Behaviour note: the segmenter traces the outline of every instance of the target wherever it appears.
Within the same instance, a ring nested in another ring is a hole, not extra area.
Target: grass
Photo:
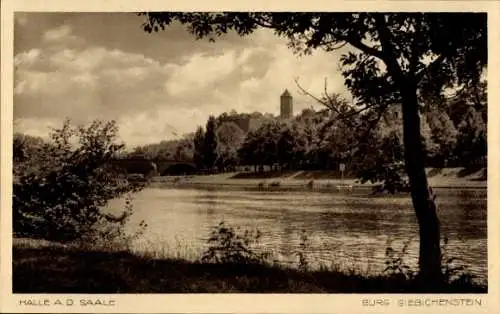
[[[271,264],[255,264],[205,263],[174,258],[154,258],[149,255],[134,254],[127,251],[108,251],[85,249],[59,245],[43,245],[35,246],[15,243],[13,249],[13,293],[236,293],[240,292],[251,293],[405,293],[428,292],[451,293],[487,293],[487,287],[466,282],[457,282],[439,287],[432,287],[396,276],[380,275],[376,276],[363,274],[353,271],[342,271],[335,268],[307,271]]]

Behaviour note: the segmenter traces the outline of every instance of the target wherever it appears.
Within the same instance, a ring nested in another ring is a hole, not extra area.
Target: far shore
[[[255,173],[235,172],[205,175],[165,176],[152,177],[149,184],[152,187],[198,188],[233,189],[275,191],[292,191],[343,192],[353,192],[370,193],[376,186],[382,183],[362,183],[356,178],[349,177],[342,179],[336,172],[318,171],[296,171],[294,172]],[[449,168],[447,169],[427,169],[429,185],[434,189],[473,190],[486,190],[487,186],[484,169],[463,175],[463,170],[458,168]]]

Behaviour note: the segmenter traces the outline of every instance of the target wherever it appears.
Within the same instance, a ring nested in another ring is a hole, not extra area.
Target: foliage
[[[13,162],[24,162],[38,153],[43,148],[46,143],[42,138],[24,134],[19,133],[15,133],[13,137]]]
[[[215,263],[246,264],[264,264],[269,256],[267,252],[258,253],[251,247],[259,244],[261,234],[259,230],[244,230],[242,234],[238,228],[236,229],[226,225],[223,220],[219,225],[214,227],[211,232],[208,241],[208,248],[202,256],[202,262]]]
[[[13,186],[13,229],[15,234],[33,237],[39,237],[51,240],[64,241],[79,239],[93,231],[97,225],[107,222],[111,224],[119,224],[129,217],[131,211],[124,211],[120,217],[114,217],[102,212],[102,208],[111,199],[138,191],[142,188],[142,184],[128,182],[121,171],[112,165],[112,161],[124,146],[116,143],[117,129],[115,122],[107,122],[95,121],[87,126],[72,126],[67,119],[61,129],[54,129],[51,134],[51,141],[43,145],[43,148],[23,162],[16,161],[18,170]]]
[[[442,264],[441,269],[443,274],[445,278],[448,282],[463,283],[471,283],[474,277],[474,276],[469,273],[467,267],[463,265],[463,261],[459,258],[450,256],[447,251],[447,246],[449,241],[447,237],[444,237],[443,242],[441,246],[442,256]]]
[[[306,109],[285,124],[275,118],[265,117],[261,114],[223,113],[216,118],[216,150],[217,158],[215,164],[220,171],[230,170],[237,165],[279,165],[281,169],[299,170],[308,169],[328,170],[337,169],[340,162],[346,164],[349,174],[358,177],[361,182],[381,182],[390,181],[399,182],[395,185],[404,189],[407,184],[404,165],[403,128],[399,110],[388,110],[376,126],[368,132],[352,132],[353,127],[362,129],[366,121],[372,120],[376,112],[368,112],[364,115],[352,115],[348,120],[340,118],[340,114],[331,111]],[[461,166],[470,167],[477,160],[486,157],[486,123],[483,118],[483,104],[478,105],[477,111],[470,100],[473,92],[469,91],[463,104],[455,100],[437,100],[428,104],[421,117],[422,143],[425,150],[427,167]],[[147,158],[163,158],[187,160],[193,159],[200,171],[203,167],[204,130],[199,126],[191,139],[187,134],[183,139],[168,141],[139,147],[134,150]],[[328,96],[345,107],[342,114],[349,113],[348,104],[340,95],[332,94]],[[485,86],[481,85],[474,90],[482,96]],[[248,128],[248,133],[241,129],[240,125]]]
[[[294,152],[295,144],[295,135],[289,125],[284,125],[279,135],[278,140],[276,144],[276,160],[278,164],[286,166],[289,168],[293,167],[295,160],[295,150]]]
[[[277,163],[277,151],[281,125],[276,121],[270,121],[263,124],[257,129],[248,133],[238,153],[242,161],[248,164],[258,165],[261,166],[266,165],[271,166]]]
[[[431,130],[431,135],[433,140],[436,144],[436,152],[434,152],[433,157],[434,161],[433,166],[442,167],[447,166],[449,161],[454,162],[458,135],[458,130],[449,116],[444,110],[438,110],[434,109],[426,116]]]
[[[473,108],[471,106],[462,119],[461,123],[457,126],[458,130],[457,147],[457,153],[467,166],[473,166],[473,163],[482,157],[487,156],[487,131],[486,126],[482,119],[481,114]]]
[[[400,278],[404,280],[412,279],[416,276],[416,272],[411,269],[404,261],[404,258],[407,253],[408,248],[411,242],[411,238],[410,240],[404,242],[401,251],[395,251],[390,245],[390,241],[388,241],[388,245],[385,252],[386,258],[385,265],[386,263],[386,268],[384,269],[384,273],[392,277]]]
[[[174,155],[174,160],[181,161],[191,161],[193,160],[194,150],[194,134],[186,134],[183,138],[179,139],[175,148]]]
[[[214,165],[217,158],[217,146],[216,127],[215,118],[212,116],[210,116],[207,122],[206,127],[203,146],[203,152],[204,152],[203,156],[204,164],[207,168],[207,169],[212,170]]]
[[[13,169],[14,181],[16,181],[18,177],[24,173],[41,171],[41,168],[45,160],[46,152],[51,148],[51,144],[41,138],[19,133],[15,133],[13,137]]]
[[[204,151],[203,153],[204,135],[204,131],[202,127],[198,127],[195,133],[194,140],[194,147],[193,160],[195,164],[198,169],[202,169],[204,165],[203,163],[203,159]]]
[[[306,230],[302,230],[300,237],[300,240],[299,247],[294,253],[297,255],[298,259],[298,269],[302,271],[307,272],[309,267],[309,262],[307,256],[307,250],[310,244],[309,241]]]
[[[219,170],[223,171],[228,167],[233,167],[238,164],[238,150],[241,146],[244,138],[244,133],[242,129],[234,122],[224,122],[220,124],[216,131],[217,147],[217,158],[216,163]]]
[[[194,150],[194,134],[185,134],[181,139],[165,140],[158,143],[135,147],[132,152],[127,154],[125,157],[141,157],[149,160],[160,159],[188,161],[193,160]]]
[[[356,166],[356,174],[362,183],[369,181],[373,183],[378,182],[383,182],[383,189],[393,193],[407,189],[408,184],[403,159],[404,150],[400,136],[397,131],[393,130],[381,136],[376,134],[371,134],[372,137],[368,145],[362,146],[362,148],[355,153]]]
[[[391,245],[391,241],[388,240],[385,254],[386,258],[384,272],[387,276],[403,280],[416,280],[418,275],[418,270],[411,267],[406,263],[405,259],[408,253],[408,249],[413,239],[405,241],[400,251],[395,250]],[[448,238],[444,237],[441,245],[442,257],[442,263],[441,270],[445,283],[466,284],[472,284],[474,277],[470,273],[460,258],[449,256],[447,252],[447,246],[449,242]]]
[[[123,218],[118,219],[107,214],[103,214],[97,222],[93,225],[91,227],[89,231],[84,233],[81,238],[77,240],[77,242],[79,249],[99,249],[109,251],[131,251],[133,242],[141,237],[144,233],[148,225],[143,221],[141,221],[133,233],[127,233],[125,228],[126,224],[130,223],[130,218],[133,213],[133,207],[131,201],[133,200],[132,195],[128,194],[126,198],[124,211],[121,214]],[[113,223],[109,223],[111,219]]]

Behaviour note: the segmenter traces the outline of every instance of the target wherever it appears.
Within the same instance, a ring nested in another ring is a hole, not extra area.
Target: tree
[[[228,13],[141,13],[147,17],[143,27],[146,32],[160,31],[175,20],[188,26],[188,30],[198,38],[208,37],[212,41],[216,37],[233,30],[242,36],[252,33],[256,28],[269,28],[277,35],[287,38],[292,49],[298,53],[308,53],[315,49],[322,49],[328,52],[333,52],[348,44],[351,49],[341,57],[342,75],[355,100],[356,113],[374,109],[378,114],[368,127],[377,122],[387,107],[399,104],[402,109],[405,168],[409,178],[412,202],[419,226],[420,243],[419,256],[419,277],[430,285],[441,282],[440,225],[432,192],[429,188],[424,166],[425,153],[421,140],[420,119],[419,112],[425,100],[432,95],[440,95],[445,87],[472,86],[478,83],[487,61],[487,21],[485,13],[273,13],[259,12],[241,13],[232,12]],[[331,105],[327,100],[324,105]],[[338,109],[332,105],[332,110]]]
[[[454,157],[455,150],[457,142],[457,138],[458,132],[453,122],[450,118],[446,111],[434,109],[430,114],[427,114],[428,119],[431,130],[433,141],[438,145],[438,153],[434,157],[434,163],[438,164],[434,166],[444,167],[448,165],[448,161]]]
[[[482,118],[481,113],[475,110],[474,107],[469,107],[467,112],[458,126],[457,153],[461,159],[461,162],[467,167],[474,167],[477,162],[483,157],[486,156],[487,145],[486,136],[486,126]]]
[[[217,151],[216,153],[217,145],[217,140],[215,132],[216,126],[215,118],[211,115],[207,121],[205,135],[204,137],[203,154],[204,165],[211,171],[217,158]]]
[[[484,159],[487,153],[486,141],[487,131],[486,122],[487,124],[487,107],[486,103],[487,99],[486,88],[485,82],[481,82],[474,86],[467,86],[458,92],[457,95],[445,103],[447,107],[447,113],[458,131],[456,147],[454,154],[459,157],[460,165],[467,167],[485,166]]]
[[[219,169],[223,171],[227,167],[233,167],[237,164],[238,160],[238,150],[243,142],[244,138],[244,133],[242,129],[234,122],[224,122],[218,127],[216,131],[217,143],[217,158],[216,162]]]
[[[121,226],[131,213],[131,208],[124,211],[120,217],[114,217],[102,212],[102,208],[109,200],[141,189],[143,184],[128,182],[121,170],[114,166],[113,161],[124,145],[116,143],[118,129],[114,122],[95,121],[87,126],[73,127],[67,119],[61,129],[54,129],[51,134],[51,139],[38,154],[37,159],[33,159],[35,166],[23,167],[13,185],[13,229],[15,234],[58,241],[68,241],[80,239],[87,236],[94,236],[98,232],[108,232],[110,226]]]
[[[199,126],[196,131],[194,136],[193,145],[194,143],[193,161],[195,164],[198,170],[202,169],[204,164],[203,163],[203,156],[204,138],[204,134],[203,127]]]
[[[294,121],[295,130],[297,133],[297,135],[301,140],[300,146],[302,150],[301,152],[303,157],[303,160],[306,165],[302,165],[311,168],[316,168],[318,164],[318,155],[320,142],[319,133],[319,125],[315,118],[315,112],[310,109],[305,109]]]
[[[260,165],[259,161],[257,157],[257,149],[259,144],[258,142],[260,137],[259,136],[257,130],[250,130],[247,134],[238,152],[238,156],[241,164],[248,165],[253,165],[256,172],[257,166]]]
[[[194,134],[190,133],[185,135],[181,139],[177,140],[176,144],[175,149],[174,159],[178,161],[186,161],[188,162],[193,160],[194,148]]]
[[[424,161],[425,165],[428,165],[429,161],[435,159],[440,153],[439,148],[441,147],[436,142],[433,136],[432,129],[429,123],[427,115],[423,114],[421,117],[420,122],[421,136],[421,140],[423,147],[425,159]]]
[[[38,159],[40,159],[43,154],[43,151],[48,148],[48,143],[42,139],[42,138],[19,133],[15,133],[13,136],[13,149],[14,175],[18,174],[20,171],[24,171],[28,168],[36,167],[38,163],[39,165]]]
[[[280,132],[277,144],[277,160],[282,170],[284,165],[285,166],[290,169],[290,168],[294,168],[294,146],[295,140],[294,133],[290,125],[286,124],[281,126],[281,132]]]
[[[256,155],[256,159],[260,161],[260,165],[265,165],[269,166],[272,170],[274,164],[278,163],[277,146],[280,135],[280,124],[275,120],[271,120],[265,123],[260,126],[256,133],[257,135]]]

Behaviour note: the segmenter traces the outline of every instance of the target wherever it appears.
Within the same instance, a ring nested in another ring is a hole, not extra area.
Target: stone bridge
[[[178,160],[158,159],[130,158],[125,158],[121,159],[116,159],[113,164],[126,170],[128,174],[140,174],[146,176],[180,175],[193,173],[196,169],[196,167],[194,163],[187,161]]]

